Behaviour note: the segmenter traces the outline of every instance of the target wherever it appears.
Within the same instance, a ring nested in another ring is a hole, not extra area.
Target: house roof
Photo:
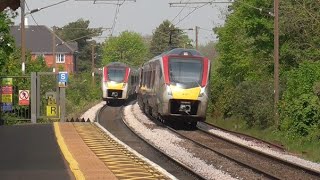
[[[30,51],[35,54],[52,54],[53,50],[52,44],[53,46],[52,39],[53,39],[52,32],[48,27],[42,25],[36,26],[38,25],[28,25],[25,29],[26,45],[26,49]],[[56,35],[55,34],[56,48],[56,53],[74,53],[77,49],[78,51],[77,43],[75,42],[70,43],[70,42],[66,43]],[[11,35],[15,38],[15,41],[17,46],[21,46],[21,31],[20,26],[12,26],[11,25],[10,30]]]

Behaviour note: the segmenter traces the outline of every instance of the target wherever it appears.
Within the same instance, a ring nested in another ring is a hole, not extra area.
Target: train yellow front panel
[[[184,89],[176,86],[170,85],[171,91],[172,91],[172,95],[174,99],[182,99],[193,100],[197,100],[201,89],[199,88],[201,87],[197,87],[188,89]]]
[[[122,90],[123,86],[123,83],[117,83],[111,82],[113,83],[109,82],[107,84],[108,89],[118,90]]]

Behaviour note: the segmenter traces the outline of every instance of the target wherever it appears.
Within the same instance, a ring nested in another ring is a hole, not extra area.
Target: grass
[[[320,161],[320,139],[312,141],[305,139],[307,138],[302,138],[304,137],[291,139],[287,137],[284,133],[277,130],[273,127],[266,129],[252,128],[248,128],[243,121],[236,119],[228,119],[226,120],[209,118],[208,117],[207,122],[226,129],[250,135],[257,138],[262,139],[275,144],[282,145],[286,148],[287,151],[295,155],[311,161],[319,163]]]

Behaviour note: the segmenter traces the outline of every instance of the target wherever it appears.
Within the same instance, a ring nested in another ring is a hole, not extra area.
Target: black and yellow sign
[[[12,94],[2,94],[1,97],[1,102],[4,103],[12,103]]]
[[[57,116],[58,110],[56,105],[54,106],[46,106],[46,111],[47,109],[46,114],[48,116]]]

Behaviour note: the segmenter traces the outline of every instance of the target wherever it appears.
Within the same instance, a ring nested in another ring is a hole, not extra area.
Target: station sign
[[[1,89],[1,94],[12,94],[13,92],[13,87],[11,86],[2,86]]]
[[[1,97],[1,102],[4,103],[12,103],[12,96],[13,98],[12,94],[2,94]]]
[[[66,87],[67,86],[68,76],[68,72],[59,72],[59,74],[58,83],[59,87]]]
[[[30,103],[30,95],[29,90],[19,90],[19,105],[24,106],[28,106]]]
[[[12,105],[13,99],[13,79],[11,78],[2,78],[0,93],[1,93],[1,109],[3,112],[8,111],[12,111],[13,109]]]
[[[50,105],[46,106],[46,114],[48,117],[57,116],[58,110],[56,105],[54,105],[48,106]]]
[[[13,109],[12,103],[1,103],[1,109],[3,112],[8,111],[12,111]]]

